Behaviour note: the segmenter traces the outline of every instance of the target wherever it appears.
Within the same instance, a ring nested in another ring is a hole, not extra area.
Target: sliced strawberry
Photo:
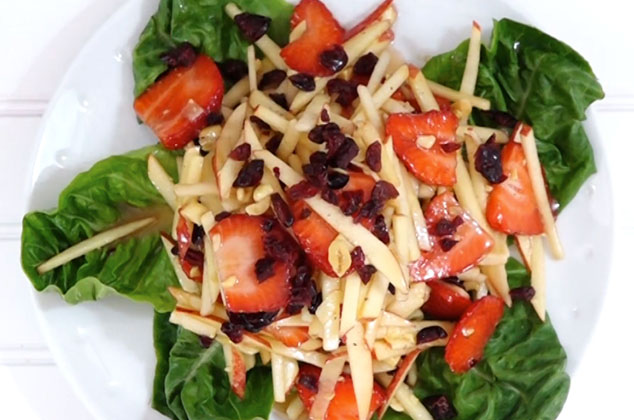
[[[404,85],[397,89],[392,96],[393,99],[403,102],[409,103],[414,109],[416,113],[422,113],[419,105],[408,86]]]
[[[191,66],[174,68],[164,76],[160,78],[135,100],[134,108],[139,118],[152,129],[166,148],[177,149],[184,147],[189,141],[195,139],[201,129],[205,127],[208,115],[220,109],[224,91],[223,79],[214,61],[207,56],[201,54]]]
[[[300,37],[283,48],[280,54],[289,67],[301,73],[306,73],[316,76],[327,76],[334,73],[322,65],[320,59],[321,53],[343,42],[344,30],[325,5],[320,0],[302,0],[295,8],[291,21],[291,26],[294,27],[302,21],[306,21],[306,30]]]
[[[451,111],[452,109],[452,103],[449,99],[436,95],[433,96],[438,104],[441,111]]]
[[[347,40],[358,34],[369,26],[376,21],[378,21],[386,10],[393,4],[393,0],[385,0],[371,13],[364,19],[359,23],[352,28],[347,31],[345,35],[345,40]]]
[[[456,181],[455,169],[457,164],[457,151],[448,152],[444,151],[441,145],[445,143],[454,143],[459,120],[452,112],[442,111],[430,111],[423,114],[392,114],[388,118],[385,132],[392,137],[395,152],[408,168],[418,179],[427,184],[433,185],[452,186]],[[431,148],[426,149],[417,145],[417,138],[425,135],[432,135],[436,137],[436,142]]]
[[[220,221],[212,228],[211,235],[214,241],[219,241],[218,250],[215,249],[215,259],[222,291],[228,312],[271,312],[285,307],[289,300],[291,291],[290,276],[292,263],[276,260],[273,265],[273,274],[261,282],[256,277],[256,262],[266,257],[264,241],[267,236],[286,234],[276,221],[268,233],[263,229],[263,225],[274,223],[269,219],[262,217],[234,214]]]
[[[333,228],[320,216],[316,213],[302,200],[291,204],[291,209],[293,213],[295,221],[292,227],[293,233],[304,251],[312,263],[320,270],[332,277],[338,277],[330,265],[328,258],[328,250],[333,240],[338,236],[338,232]]]
[[[353,172],[351,171],[348,173],[349,177],[348,183],[339,191],[343,192],[348,191],[363,191],[363,201],[364,203],[370,200],[374,186],[376,185],[376,181],[370,176],[362,172]]]
[[[203,255],[200,251],[192,249],[193,223],[192,223],[180,215],[177,223],[177,227],[176,231],[177,235],[177,244],[179,261],[183,270],[187,277],[198,282],[202,282],[203,260]]]
[[[264,330],[269,333],[280,341],[285,345],[289,347],[299,347],[303,343],[309,340],[310,336],[308,332],[308,327],[280,327],[271,325]]]
[[[440,280],[432,280],[427,283],[431,290],[429,298],[423,306],[423,310],[430,315],[432,319],[453,320],[459,319],[472,302],[468,293],[460,287]]]
[[[544,232],[544,228],[538,208],[531,182],[522,146],[515,142],[509,142],[502,151],[502,164],[503,172],[507,179],[501,183],[494,186],[489,196],[486,212],[487,219],[492,228],[511,235],[536,235]]]
[[[327,412],[325,416],[325,420],[359,420],[358,412],[352,379],[349,375],[344,374],[337,383],[334,396],[330,402]],[[310,411],[318,390],[319,377],[321,370],[317,367],[310,365],[301,365],[296,386],[300,398],[307,410]],[[382,405],[385,400],[385,390],[375,382],[370,407],[369,418]]]
[[[241,399],[243,399],[246,391],[246,364],[243,356],[241,352],[232,346],[231,349],[231,361],[227,363],[229,370],[229,377],[232,391]]]
[[[421,258],[411,265],[410,272],[415,281],[426,281],[444,278],[459,274],[476,265],[493,247],[493,240],[489,234],[482,230],[476,222],[467,212],[462,209],[452,193],[447,192],[435,197],[425,211],[425,217],[431,234],[430,239],[432,247],[430,251],[423,251]],[[438,235],[438,222],[454,224],[456,232],[446,235]]]
[[[481,360],[486,346],[496,327],[504,313],[504,301],[498,297],[486,296],[472,304],[463,315],[454,329],[448,341],[445,351],[445,359],[453,372],[460,373],[466,372]]]

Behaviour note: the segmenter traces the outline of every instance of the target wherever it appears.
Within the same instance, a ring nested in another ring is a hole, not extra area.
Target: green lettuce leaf
[[[249,44],[241,35],[237,27],[224,11],[224,6],[232,1],[238,5],[242,10],[270,17],[272,22],[268,35],[281,46],[288,42],[290,19],[293,9],[292,5],[283,0],[161,0],[158,11],[151,19],[141,34],[133,55],[133,70],[135,82],[135,96],[139,95],[157,79],[168,68],[160,59],[161,55],[182,42],[188,42],[215,60],[220,62],[229,58],[246,59],[246,49]]]
[[[596,171],[592,148],[582,125],[586,110],[591,103],[604,97],[604,93],[588,63],[569,46],[532,27],[507,19],[495,22],[490,48],[482,48],[476,94],[491,100],[493,109],[508,111],[517,118],[531,124],[535,131],[540,159],[545,169],[551,192],[563,207],[569,203],[587,178]],[[426,77],[455,89],[459,89],[469,43],[463,42],[454,50],[431,59],[422,70]]]
[[[257,366],[248,371],[245,397],[241,400],[231,390],[228,376],[226,372],[222,345],[216,341],[208,348],[203,348],[197,335],[179,327],[176,342],[172,348],[169,359],[169,371],[165,380],[165,391],[169,407],[179,420],[248,420],[258,418],[268,418],[272,408],[273,400],[272,378],[270,366]]]
[[[565,371],[566,355],[549,320],[541,323],[530,304],[516,301],[511,309],[507,308],[504,316],[487,346],[483,360],[466,374],[459,375],[452,373],[444,360],[444,349],[436,348],[421,355],[418,360],[419,380],[415,388],[416,395],[421,399],[429,395],[447,394],[458,411],[457,420],[475,419],[482,420],[515,419],[554,420],[561,410],[568,394],[570,379]],[[512,260],[508,263],[509,282],[512,287],[527,284],[529,276],[519,262]]]
[[[122,218],[134,216],[138,219],[145,210],[153,214],[164,213],[166,226],[161,225],[156,228],[168,228],[171,221],[170,211],[160,195],[147,177],[147,155],[154,154],[173,177],[177,178],[175,154],[157,146],[152,146],[121,156],[113,156],[97,163],[89,170],[78,175],[60,195],[57,209],[46,212],[38,211],[27,214],[23,219],[21,260],[23,269],[38,291],[53,289],[61,293],[67,302],[73,304],[88,300],[95,300],[115,292],[137,301],[150,302],[160,313],[173,309],[174,301],[167,291],[167,286],[179,284],[163,247],[157,230],[140,236],[121,241],[113,247],[107,247],[93,251],[62,266],[41,275],[37,271],[37,266],[69,247],[96,234],[122,222]]]
[[[170,313],[161,313],[155,312],[153,324],[153,339],[156,357],[157,360],[153,384],[152,401],[152,407],[164,415],[174,420],[178,420],[177,416],[169,407],[165,392],[165,380],[169,370],[169,354],[176,341],[178,328],[176,325],[169,322]]]

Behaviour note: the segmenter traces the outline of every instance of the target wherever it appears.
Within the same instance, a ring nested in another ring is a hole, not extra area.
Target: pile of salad
[[[157,360],[152,407],[177,420],[268,418],[273,409],[290,420],[422,419],[555,419],[569,391],[566,356],[546,315],[545,254],[561,259],[565,255],[554,220],[595,169],[591,146],[581,125],[587,106],[604,95],[587,62],[568,46],[531,27],[506,19],[495,22],[489,47],[483,46],[480,26],[474,21],[470,38],[450,52],[431,58],[422,69],[404,61],[392,45],[397,11],[391,0],[387,0],[357,25],[345,29],[320,0],[303,0],[295,7],[281,0],[161,0],[159,9],[146,26],[134,51],[135,113],[161,144],[105,159],[77,177],[61,194],[57,210],[27,213],[23,221],[22,267],[37,290],[57,289],[69,303],[98,299],[113,292],[155,307],[154,336]]]

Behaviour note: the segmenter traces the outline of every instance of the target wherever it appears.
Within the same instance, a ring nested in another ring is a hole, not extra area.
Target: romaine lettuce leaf
[[[515,419],[554,420],[563,407],[569,389],[570,379],[565,371],[566,355],[549,320],[541,322],[528,302],[515,302],[512,308],[507,308],[503,318],[486,348],[484,359],[467,373],[462,375],[453,374],[444,360],[444,349],[438,348],[422,353],[417,362],[419,371],[415,394],[421,399],[427,396],[441,394],[448,395],[458,412],[457,420],[477,419],[482,420]],[[511,259],[507,267],[511,287],[529,284],[529,276],[519,262]]]
[[[495,22],[490,48],[482,49],[476,94],[491,100],[492,108],[509,112],[519,119],[527,122],[533,126],[538,142],[538,151],[553,195],[563,207],[570,202],[586,179],[596,171],[592,148],[581,123],[585,118],[585,111],[592,102],[602,98],[604,94],[590,66],[580,55],[567,45],[532,27],[507,19]],[[454,50],[431,59],[422,70],[428,78],[456,89],[459,87],[465,64],[468,47],[467,42],[463,42]]]
[[[178,420],[174,412],[169,408],[165,392],[165,379],[169,371],[169,353],[176,342],[178,326],[169,322],[170,313],[161,313],[155,312],[153,323],[153,340],[157,362],[155,370],[155,374],[153,382],[152,403],[152,407],[164,415],[174,420]]]
[[[288,42],[290,18],[294,6],[283,0],[203,0],[161,0],[157,11],[141,34],[133,55],[133,68],[135,83],[135,95],[138,96],[160,76],[168,67],[161,61],[160,56],[182,42],[188,42],[215,60],[220,62],[229,58],[246,59],[246,50],[248,43],[241,35],[237,27],[225,13],[224,6],[231,1],[237,4],[242,10],[271,17],[272,23],[268,35],[280,45],[284,45]]]
[[[208,348],[202,347],[198,335],[179,327],[176,342],[171,350],[169,358],[169,371],[165,380],[165,391],[169,407],[179,420],[248,420],[258,418],[268,418],[273,405],[273,392],[271,371],[270,366],[257,366],[248,371],[245,397],[241,400],[231,390],[228,376],[226,372],[222,345],[216,341]]]
[[[114,156],[99,162],[87,171],[78,175],[60,195],[57,209],[47,212],[38,211],[27,214],[23,219],[21,260],[24,271],[38,291],[53,289],[59,291],[67,302],[72,304],[88,300],[96,300],[108,294],[115,292],[135,300],[152,303],[157,311],[164,312],[172,309],[174,301],[167,291],[167,286],[179,284],[157,232],[121,241],[114,247],[106,247],[89,253],[42,275],[37,272],[37,266],[67,248],[121,222],[124,207],[138,211],[166,208],[166,204],[147,176],[147,155],[154,154],[173,177],[177,177],[175,154],[158,146],[152,146],[121,156]]]

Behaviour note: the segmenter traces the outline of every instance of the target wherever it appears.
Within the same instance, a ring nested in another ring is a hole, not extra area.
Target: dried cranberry
[[[195,250],[191,248],[187,250],[183,259],[191,265],[197,267],[202,268],[204,264],[204,254],[200,251]]]
[[[337,95],[336,102],[345,107],[350,106],[358,96],[357,87],[356,83],[337,78],[329,81],[326,86],[328,94],[331,96]]]
[[[291,227],[294,222],[294,218],[288,205],[282,198],[279,194],[280,193],[276,193],[271,196],[273,210],[277,218],[284,227]]]
[[[320,120],[326,123],[330,122],[330,116],[327,109],[323,108],[320,114]]]
[[[458,241],[453,239],[447,238],[441,238],[439,242],[441,249],[445,252],[447,252],[451,250],[458,242]]]
[[[319,188],[325,187],[327,183],[327,167],[322,164],[318,164],[310,163],[303,166],[302,169],[307,180],[313,185]]]
[[[271,232],[275,224],[275,222],[271,219],[267,218],[262,223],[262,225],[261,225],[264,232]]]
[[[315,196],[319,192],[319,188],[313,185],[307,181],[304,180],[294,185],[287,190],[287,194],[292,201],[297,201],[302,199],[309,198]]]
[[[205,233],[204,229],[202,225],[194,224],[192,232],[192,244],[193,244],[199,247],[202,247],[205,234]]]
[[[244,61],[235,59],[228,59],[220,64],[219,68],[224,80],[228,80],[235,83],[245,77],[248,73],[248,66]]]
[[[212,112],[207,116],[206,120],[208,125],[218,125],[223,123],[224,121],[224,117],[222,113],[218,112]]]
[[[363,200],[363,191],[359,190],[352,191],[344,191],[341,195],[340,208],[344,214],[348,216],[352,215],[357,212],[360,208]]]
[[[271,23],[271,18],[265,16],[254,14],[244,12],[235,16],[234,21],[246,39],[252,43],[258,40],[267,33]]]
[[[395,198],[399,196],[398,190],[394,186],[394,185],[386,181],[379,180],[375,185],[372,191],[371,198],[374,201],[383,205],[388,201]]]
[[[445,153],[450,153],[454,152],[458,150],[462,147],[460,143],[454,142],[444,142],[446,143],[441,143],[440,146]]]
[[[329,163],[331,166],[344,169],[347,168],[351,161],[356,157],[359,152],[359,148],[353,139],[346,137],[341,146],[335,151],[333,156],[329,159]]]
[[[301,220],[307,219],[312,213],[310,209],[306,207],[305,209],[304,207],[300,213],[299,218]]]
[[[171,68],[178,67],[188,67],[193,64],[197,57],[197,53],[194,47],[188,42],[185,42],[180,44],[176,47],[168,51],[160,56],[161,61],[162,61]]]
[[[326,140],[327,156],[329,160],[336,156],[340,148],[346,141],[346,136],[341,132],[326,132],[324,136]]]
[[[361,247],[360,246],[356,246],[351,252],[351,258],[352,262],[351,266],[355,269],[359,269],[365,265],[365,256],[363,251]]]
[[[361,76],[371,76],[372,72],[373,72],[377,62],[378,62],[378,58],[375,54],[371,53],[366,54],[358,59],[353,68],[354,74]]]
[[[359,218],[372,218],[378,215],[383,208],[382,204],[374,200],[370,200],[363,205],[359,214]]]
[[[214,340],[213,338],[207,336],[201,335],[199,335],[199,342],[202,348],[208,348],[213,344]]]
[[[267,150],[274,154],[276,153],[281,143],[283,136],[282,134],[278,133],[277,133],[267,141],[265,147]]]
[[[275,103],[281,107],[286,110],[289,110],[289,105],[286,97],[285,94],[281,93],[270,93],[269,96]]]
[[[246,143],[243,143],[232,150],[229,155],[230,158],[237,161],[246,161],[249,157],[251,154],[251,148],[250,144]]]
[[[327,141],[328,137],[331,133],[339,133],[340,129],[338,125],[334,123],[329,123],[325,124],[316,126],[309,132],[308,137],[313,143],[321,144]]]
[[[249,119],[252,123],[256,125],[260,130],[265,131],[271,130],[271,126],[260,118],[254,115],[252,115]]]
[[[377,269],[372,265],[369,264],[357,269],[357,273],[359,274],[361,281],[365,284],[366,284],[370,281],[372,277],[377,271]]]
[[[378,215],[375,219],[374,224],[372,229],[372,233],[380,240],[385,244],[389,244],[390,240],[389,234],[385,220],[384,215]]]
[[[447,337],[447,333],[442,327],[438,326],[431,326],[421,329],[417,334],[417,344],[423,344],[435,341],[439,339],[445,338]]]
[[[455,227],[457,228],[458,227],[464,223],[464,221],[460,216],[456,216],[453,220],[452,222],[454,226]]]
[[[487,111],[480,111],[483,115],[489,118],[499,126],[509,128],[513,128],[517,125],[518,121],[514,116],[509,113],[503,111],[493,110]]]
[[[267,255],[275,259],[280,261],[293,263],[297,257],[297,246],[290,240],[273,235],[269,235],[264,238],[263,242],[266,254]]]
[[[258,282],[261,283],[265,281],[274,275],[274,266],[275,260],[271,257],[266,257],[258,260],[255,265],[255,271]]]
[[[321,193],[321,196],[323,200],[333,205],[338,206],[339,204],[339,196],[332,190],[328,189],[324,189]]]
[[[329,189],[337,190],[343,188],[347,184],[349,180],[349,176],[348,174],[336,171],[332,171],[328,173],[327,180]]]
[[[317,291],[316,285],[314,281],[311,284],[311,292],[312,296],[311,300],[310,305],[308,308],[309,313],[313,314],[313,316],[316,312],[316,311],[323,301],[323,297],[322,293]]]
[[[233,187],[240,188],[251,187],[255,186],[259,184],[263,176],[264,164],[263,160],[258,159],[248,162],[240,171],[236,179],[233,184]]]
[[[210,152],[206,150],[201,147],[199,149],[199,154],[203,157],[207,156]]]
[[[309,287],[310,283],[312,280],[311,278],[312,272],[311,268],[306,265],[300,265],[297,269],[295,276],[290,280],[294,288],[304,288]]]
[[[226,211],[222,211],[215,216],[215,221],[218,222],[230,216],[232,214]]]
[[[393,295],[395,295],[396,291],[394,284],[390,283],[388,286],[388,292]]]
[[[495,135],[492,135],[487,141],[486,143],[479,146],[475,154],[475,168],[486,180],[493,184],[498,184],[502,182],[507,178],[503,171],[501,157],[501,146],[495,143]]]
[[[310,155],[309,159],[311,164],[317,164],[326,165],[327,161],[327,155],[326,153],[321,151],[317,151]]]
[[[231,323],[239,326],[250,332],[256,333],[272,323],[275,319],[279,311],[274,311],[272,312],[264,312],[242,313],[228,312],[229,319]]]
[[[381,145],[379,141],[377,141],[368,146],[366,152],[365,161],[368,166],[372,171],[376,172],[380,172],[382,168],[381,151]]]
[[[279,69],[275,69],[270,71],[263,74],[261,79],[258,85],[258,89],[262,91],[268,89],[277,89],[281,83],[285,80],[286,76],[286,72]]]
[[[274,167],[273,170],[274,175],[279,181],[280,175],[280,168],[278,167]]]
[[[458,414],[456,410],[446,395],[436,395],[427,397],[422,400],[423,405],[425,406],[435,420],[449,420],[455,418]]]
[[[302,91],[310,92],[315,90],[316,86],[314,77],[308,74],[304,73],[299,73],[289,77],[289,79],[293,85],[297,88]]]
[[[177,256],[179,255],[179,250],[177,245],[174,245],[170,250],[171,254]]]
[[[227,335],[230,340],[235,343],[240,343],[243,339],[243,326],[227,321],[221,325],[221,331],[226,335]]]
[[[529,301],[533,299],[535,295],[535,289],[530,286],[523,286],[510,290],[510,295],[513,301]]]
[[[318,393],[318,379],[316,376],[304,373],[303,373],[299,376],[298,383],[298,384],[304,387],[310,391],[314,393]]]
[[[320,63],[326,68],[336,73],[344,69],[348,62],[348,56],[344,48],[340,45],[336,45],[330,49],[323,51],[320,55]]]
[[[450,236],[456,233],[456,227],[453,222],[447,219],[443,218],[438,221],[433,227],[432,234],[439,236]]]

